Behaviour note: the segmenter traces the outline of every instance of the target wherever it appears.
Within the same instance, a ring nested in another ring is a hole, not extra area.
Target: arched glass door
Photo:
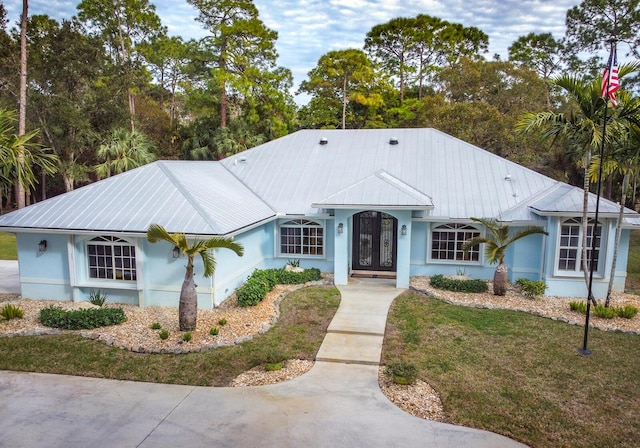
[[[373,211],[368,211],[354,215],[353,222],[354,237],[353,242],[353,270],[379,271],[396,271],[397,239],[397,219],[385,213]]]

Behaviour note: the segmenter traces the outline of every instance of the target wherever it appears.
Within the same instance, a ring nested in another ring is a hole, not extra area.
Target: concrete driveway
[[[377,378],[384,325],[389,305],[400,292],[388,282],[356,281],[348,286],[341,287],[342,301],[318,354],[318,360],[310,372],[291,381],[269,386],[237,388],[215,388],[143,383],[54,375],[0,371],[0,446],[37,448],[110,447],[363,447],[504,448],[525,446],[505,437],[488,432],[419,419],[397,408],[380,391]]]
[[[0,293],[9,293],[20,294],[19,271],[18,262],[14,260],[0,260]]]

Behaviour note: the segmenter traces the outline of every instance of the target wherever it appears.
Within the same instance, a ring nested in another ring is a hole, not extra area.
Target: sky
[[[477,27],[489,36],[489,50],[485,57],[490,60],[497,53],[504,59],[508,59],[508,48],[518,37],[531,33],[552,33],[557,40],[564,36],[566,12],[572,7],[579,4],[579,0],[334,0],[253,0],[259,11],[261,20],[270,28],[279,32],[276,47],[279,54],[278,65],[289,68],[294,76],[294,92],[321,56],[330,51],[351,48],[362,48],[367,33],[373,26],[384,23],[396,17],[414,17],[419,14],[425,14],[470,27]],[[185,40],[204,37],[206,33],[195,19],[197,11],[184,0],[150,0],[156,7],[156,11],[170,34],[182,36]],[[29,0],[29,15],[46,14],[59,21],[77,14],[78,0]],[[23,2],[19,0],[0,0],[8,11],[11,27],[19,20]]]

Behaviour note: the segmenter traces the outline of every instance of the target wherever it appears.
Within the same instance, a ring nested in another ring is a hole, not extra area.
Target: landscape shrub
[[[83,329],[92,329],[100,327],[120,324],[126,321],[126,316],[123,308],[103,308],[72,310],[64,310],[58,307],[52,305],[46,308],[40,310],[39,320],[42,324],[49,327],[74,330]]]
[[[606,306],[600,304],[594,307],[594,312],[595,316],[607,319],[611,319],[615,317],[617,314],[616,308],[612,307],[604,307]]]
[[[474,279],[469,280],[455,279],[450,279],[439,274],[431,277],[430,284],[437,289],[447,290],[457,292],[482,293],[488,291],[488,286],[485,281]]]
[[[102,294],[100,290],[94,291],[92,289],[89,295],[89,302],[94,305],[101,307],[103,306],[106,301],[108,295],[106,293]]]
[[[210,335],[215,336],[219,334],[219,329],[216,327],[211,327],[209,333]]]
[[[182,340],[185,342],[190,342],[192,339],[192,333],[190,332],[185,332],[182,336]]]
[[[7,304],[0,310],[0,314],[4,319],[9,320],[17,318],[22,318],[24,314],[23,310],[16,306],[12,304]]]
[[[616,312],[618,316],[624,318],[631,319],[636,316],[638,312],[638,308],[635,307],[631,305],[627,305],[624,307],[620,307],[616,308]]]
[[[320,269],[312,268],[299,272],[292,272],[280,269],[255,270],[245,283],[236,292],[239,306],[255,306],[273,289],[276,284],[300,284],[322,279]]]
[[[418,376],[418,370],[415,364],[410,362],[401,360],[392,362],[387,365],[385,370],[385,374],[392,377],[395,382],[402,384],[413,384],[416,380]]]
[[[585,301],[571,301],[569,304],[570,308],[572,311],[576,311],[581,313],[586,314],[587,305]]]
[[[222,318],[218,320],[218,324],[222,326],[226,325],[228,323],[226,318]]]
[[[161,324],[159,322],[155,322],[150,325],[150,328],[154,330],[158,330],[162,328]]]
[[[287,271],[283,269],[277,270],[277,284],[301,284],[306,283],[312,281],[317,281],[322,279],[321,274],[319,269],[315,268],[305,269],[304,271],[300,272]]]
[[[169,331],[166,329],[164,329],[159,332],[159,336],[161,340],[166,340],[169,336]]]
[[[529,298],[533,298],[541,296],[546,292],[547,286],[545,282],[540,280],[536,281],[524,278],[520,278],[515,282],[521,289],[524,295]]]

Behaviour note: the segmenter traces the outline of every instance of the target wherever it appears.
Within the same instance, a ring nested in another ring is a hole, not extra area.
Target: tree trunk
[[[196,329],[197,315],[197,294],[193,271],[194,270],[193,261],[193,256],[189,256],[188,263],[186,270],[185,277],[182,285],[179,304],[179,323],[180,331],[192,331]]]
[[[613,254],[610,278],[605,303],[605,307],[609,307],[614,280],[620,241],[621,237],[622,223],[624,215],[624,210],[627,192],[629,184],[629,174],[625,173],[622,184],[622,188],[618,220],[616,229],[614,250]]]
[[[342,130],[346,129],[346,117],[347,95],[347,76],[349,76],[345,73],[343,81],[343,85],[342,112]]]
[[[581,261],[586,287],[589,288],[589,267],[587,261],[587,248],[588,222],[588,203],[590,183],[589,174],[589,168],[591,161],[591,151],[588,147],[585,154],[585,160],[584,177],[583,190],[584,194],[583,199],[582,230],[582,246]],[[593,296],[587,300],[591,299],[594,306],[597,306],[597,301]]]
[[[494,275],[493,284],[494,295],[502,296],[506,295],[507,288],[508,284],[508,269],[506,265],[503,260],[501,260],[495,271]]]
[[[26,110],[27,68],[27,29],[28,7],[28,0],[23,0],[23,9],[21,19],[21,49],[20,72],[19,103],[19,124],[18,135],[23,136],[26,132]],[[25,207],[25,191],[24,186],[18,181],[16,184],[16,204],[19,209]],[[24,166],[24,148],[20,148],[18,154],[18,162],[21,167]]]

